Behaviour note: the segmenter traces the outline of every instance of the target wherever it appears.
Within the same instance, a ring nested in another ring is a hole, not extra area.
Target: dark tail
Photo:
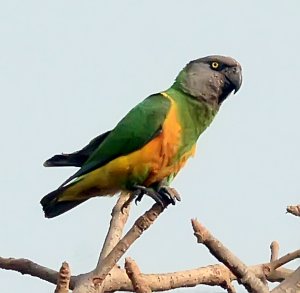
[[[81,167],[86,160],[87,160],[87,156],[78,154],[63,154],[59,155],[56,155],[45,161],[43,165],[46,167],[51,167],[70,166]]]
[[[42,198],[40,202],[43,208],[44,213],[46,218],[52,218],[58,216],[75,207],[85,201],[86,200],[70,201],[58,201],[58,200],[60,196],[65,191],[66,187],[61,187],[63,188],[58,188],[58,189],[51,192]]]
[[[70,166],[81,167],[89,158],[92,154],[99,146],[109,134],[112,131],[108,131],[93,139],[89,144],[82,149],[76,152],[74,152],[70,154],[66,154],[56,155],[47,160],[44,164],[45,167],[51,167]]]

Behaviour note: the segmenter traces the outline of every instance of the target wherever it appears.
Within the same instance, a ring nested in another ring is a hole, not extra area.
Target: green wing
[[[131,110],[117,125],[107,136],[99,146],[95,150],[88,159],[78,171],[64,182],[61,187],[76,178],[86,174],[106,164],[115,158],[129,154],[141,148],[161,132],[163,122],[164,122],[171,106],[170,101],[160,94],[156,94],[150,96],[143,101]]]

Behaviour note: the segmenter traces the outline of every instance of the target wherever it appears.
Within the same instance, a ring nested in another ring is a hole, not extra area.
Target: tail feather
[[[70,166],[81,167],[86,160],[87,160],[87,156],[86,155],[74,154],[63,154],[59,155],[56,155],[45,161],[43,165],[46,167],[53,167],[66,166]]]
[[[99,146],[109,134],[112,131],[108,131],[93,139],[89,144],[79,151],[68,154],[64,154],[56,155],[45,161],[43,165],[46,167],[54,167],[69,166],[82,167],[82,166],[89,158],[92,154]]]
[[[58,200],[63,193],[67,187],[62,187],[64,188],[59,188],[51,192],[42,198],[40,202],[43,208],[44,213],[46,218],[52,218],[60,215],[75,207],[80,204],[84,202],[86,200],[80,200],[74,201],[76,200],[70,201],[58,201]]]

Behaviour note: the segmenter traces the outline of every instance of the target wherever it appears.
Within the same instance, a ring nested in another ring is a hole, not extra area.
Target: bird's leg
[[[167,185],[163,185],[159,187],[158,192],[159,193],[164,196],[168,198],[172,205],[175,205],[176,201],[181,201],[181,198],[179,194],[176,189],[171,187]]]
[[[140,201],[143,195],[143,192],[142,194],[141,189],[136,189],[132,191],[129,198],[126,201],[121,208],[121,212],[123,213],[124,208],[127,208],[131,202],[135,199],[135,203],[137,202],[138,198],[140,198],[139,201]]]

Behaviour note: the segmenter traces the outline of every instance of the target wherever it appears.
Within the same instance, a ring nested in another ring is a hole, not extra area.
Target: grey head
[[[213,55],[191,61],[186,66],[178,75],[174,84],[173,87],[178,88],[187,94],[200,101],[204,101],[213,105],[220,105],[228,96],[232,92],[236,93],[242,85],[242,70],[240,65],[234,58],[216,55]]]

